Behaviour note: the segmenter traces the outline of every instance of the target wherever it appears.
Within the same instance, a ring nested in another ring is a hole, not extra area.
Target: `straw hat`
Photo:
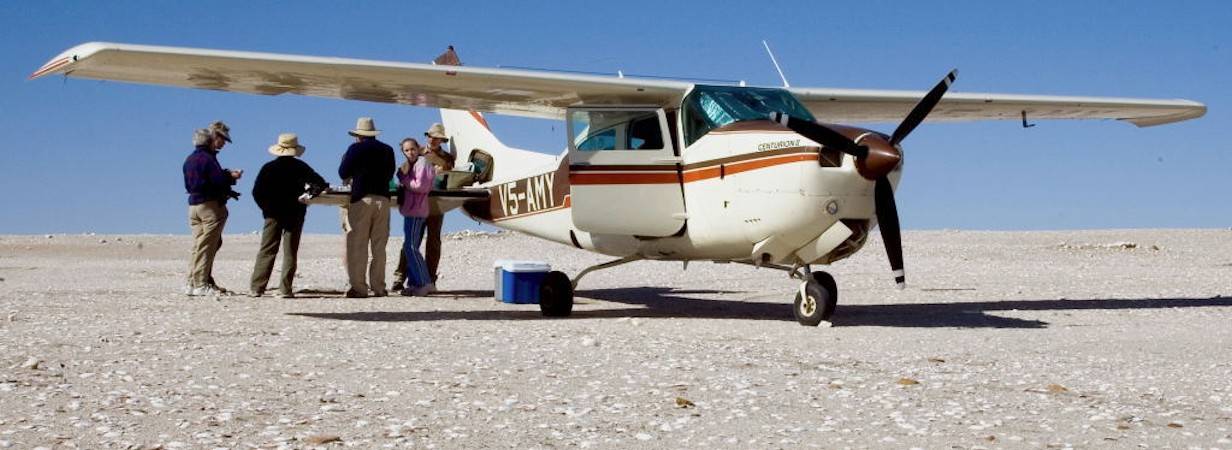
[[[423,134],[426,136],[432,138],[437,138],[442,139],[448,141],[448,137],[446,135],[444,126],[440,123],[435,123]]]
[[[348,132],[353,136],[376,137],[380,131],[375,128],[373,119],[370,117],[360,117],[357,121],[356,128]]]
[[[293,133],[283,133],[278,136],[278,140],[276,144],[268,148],[268,151],[275,156],[291,156],[300,157],[304,152],[306,147],[299,145],[297,135]]]
[[[226,142],[230,143],[232,141],[229,135],[229,128],[224,122],[220,121],[216,121],[211,124],[209,128],[213,133],[222,137]]]

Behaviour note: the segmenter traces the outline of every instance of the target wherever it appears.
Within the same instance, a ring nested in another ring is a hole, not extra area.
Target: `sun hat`
[[[299,145],[297,135],[293,133],[283,133],[278,136],[278,140],[276,144],[269,147],[268,152],[276,156],[291,156],[300,157],[304,152],[306,147]]]
[[[353,136],[376,137],[380,131],[375,128],[373,119],[370,117],[359,117],[355,129],[348,132]]]
[[[226,142],[230,143],[232,141],[229,135],[229,128],[224,122],[220,121],[216,121],[211,124],[209,128],[213,133],[222,137]]]
[[[445,133],[445,127],[440,123],[435,123],[423,134],[426,136],[432,138],[437,138],[442,139],[448,141],[448,137]]]

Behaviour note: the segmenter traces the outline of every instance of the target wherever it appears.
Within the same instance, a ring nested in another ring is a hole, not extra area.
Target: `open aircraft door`
[[[674,235],[683,229],[687,217],[683,196],[680,158],[676,154],[665,111],[657,107],[626,107],[578,107],[568,109],[567,124],[569,132],[569,171],[572,219],[577,229],[591,233],[658,237]]]

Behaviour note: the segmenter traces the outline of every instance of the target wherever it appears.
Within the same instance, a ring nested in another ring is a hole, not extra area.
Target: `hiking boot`
[[[378,291],[373,291],[371,296],[374,297],[387,297],[388,295],[388,291],[382,290]]]
[[[401,280],[395,280],[391,286],[389,290],[391,291],[398,292],[405,288],[405,279]]]
[[[368,295],[352,289],[353,290],[348,290],[345,294],[345,298],[364,298],[368,297]]]

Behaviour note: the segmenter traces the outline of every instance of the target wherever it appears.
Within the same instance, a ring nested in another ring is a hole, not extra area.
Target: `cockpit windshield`
[[[698,85],[684,101],[684,116],[686,145],[690,145],[709,131],[735,122],[753,120],[767,120],[771,112],[782,112],[794,117],[814,121],[814,116],[790,93],[782,89]]]

